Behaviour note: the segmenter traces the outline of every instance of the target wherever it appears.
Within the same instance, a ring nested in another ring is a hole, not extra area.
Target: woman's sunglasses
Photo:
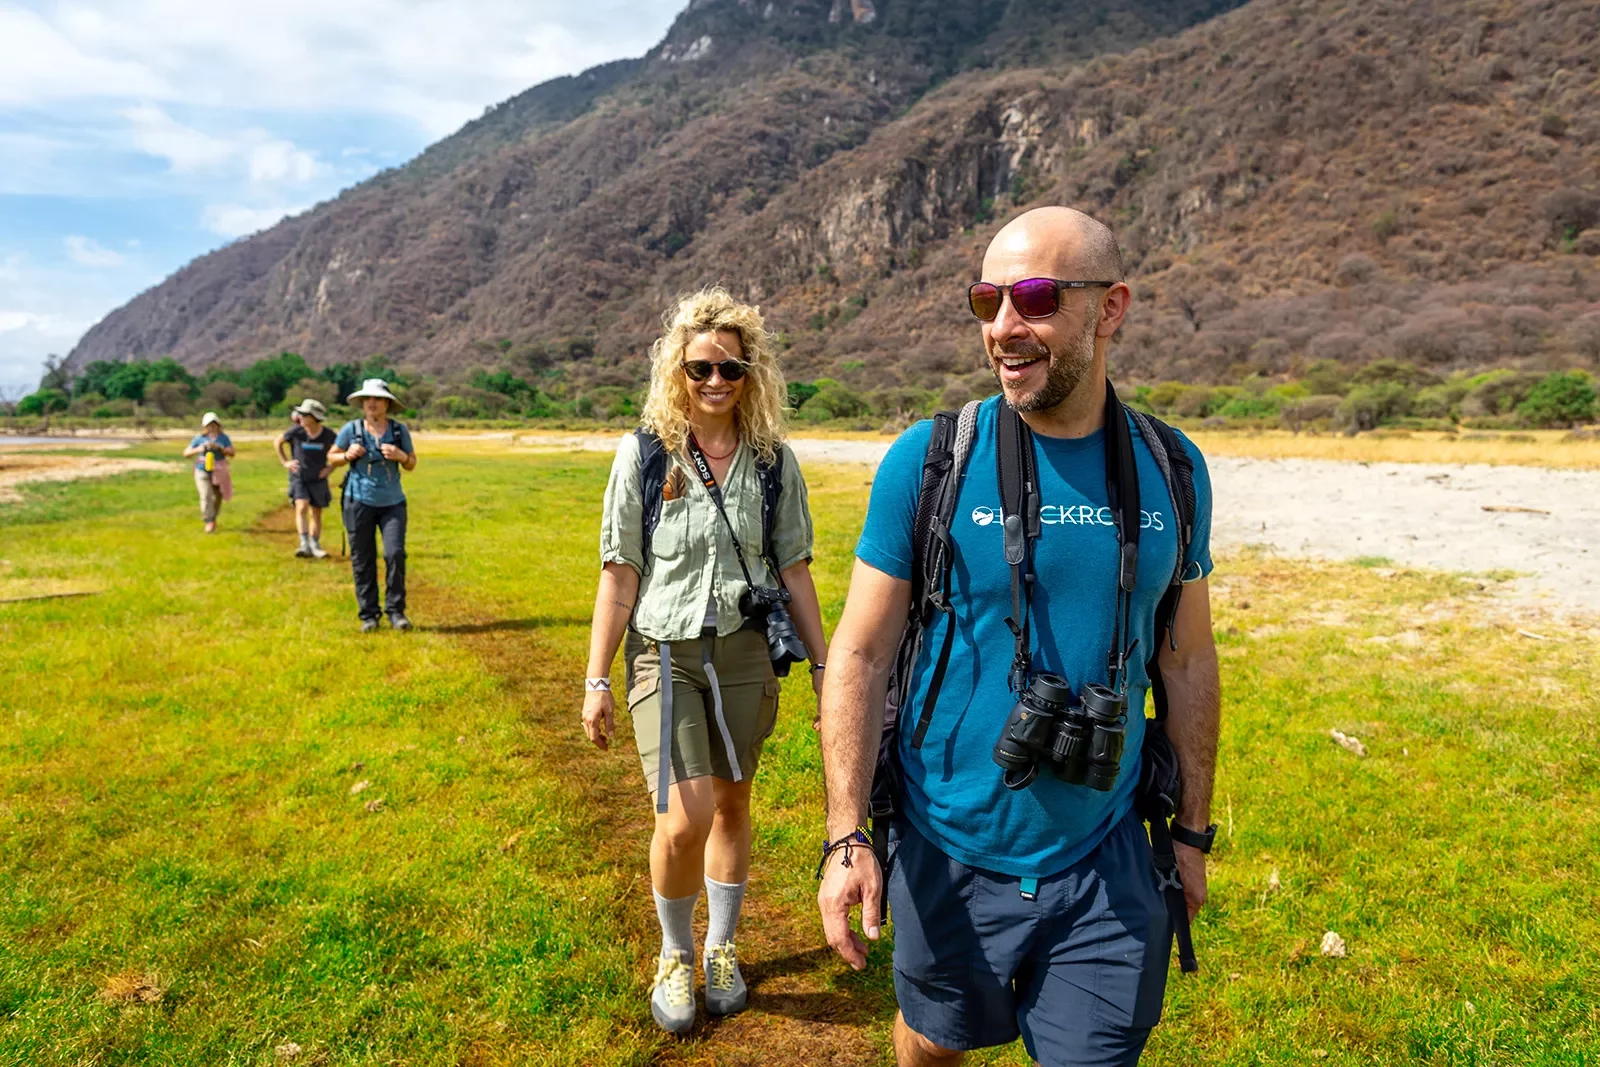
[[[732,382],[742,379],[750,371],[750,365],[740,360],[730,359],[716,362],[704,360],[690,360],[683,363],[684,371],[691,380],[701,382],[708,380],[714,370],[718,371],[723,381]]]
[[[1059,309],[1061,290],[1112,286],[1118,283],[1107,281],[1082,281],[1045,278],[1030,278],[1008,285],[998,285],[986,282],[976,282],[968,288],[969,305],[973,314],[983,322],[993,321],[999,313],[1006,293],[1010,292],[1012,304],[1019,315],[1026,319],[1043,319],[1055,315]]]

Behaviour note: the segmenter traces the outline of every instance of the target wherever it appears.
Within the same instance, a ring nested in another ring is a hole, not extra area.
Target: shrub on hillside
[[[1360,368],[1352,375],[1351,382],[1356,385],[1362,385],[1391,382],[1400,384],[1412,390],[1439,383],[1439,376],[1407,362],[1390,359],[1379,359]]]
[[[1468,379],[1470,389],[1461,406],[1462,417],[1509,416],[1524,401],[1542,376],[1536,373],[1505,370],[1495,370]]]
[[[1379,381],[1368,384],[1355,386],[1342,400],[1336,412],[1335,421],[1337,425],[1352,432],[1370,430],[1408,414],[1413,393],[1405,384],[1393,381]]]
[[[171,381],[151,383],[145,386],[145,403],[164,416],[173,417],[184,415],[191,410],[192,402],[188,387],[180,382]]]
[[[1446,382],[1428,386],[1419,390],[1413,400],[1411,413],[1419,418],[1432,419],[1458,420],[1461,416],[1461,405],[1471,388],[1467,378],[1454,378]]]
[[[1341,396],[1350,388],[1350,370],[1336,358],[1321,358],[1312,363],[1301,378],[1301,383],[1310,395]]]
[[[1557,239],[1570,238],[1583,231],[1600,224],[1600,196],[1573,188],[1565,188],[1549,194],[1540,202],[1541,211]]]
[[[1209,409],[1213,399],[1213,389],[1203,386],[1189,386],[1182,391],[1173,405],[1173,410],[1177,415],[1187,418],[1204,418],[1210,413]]]
[[[1596,413],[1597,395],[1593,379],[1581,371],[1552,372],[1538,382],[1516,409],[1518,417],[1527,425],[1547,428],[1566,427],[1594,420]]]
[[[1380,269],[1378,263],[1369,256],[1360,253],[1356,253],[1345,257],[1335,266],[1334,275],[1335,284],[1345,287],[1369,282],[1376,278]]]
[[[1284,401],[1280,413],[1280,424],[1285,428],[1297,433],[1302,430],[1329,423],[1335,417],[1343,398],[1335,395],[1313,395]]]
[[[1182,382],[1164,381],[1150,388],[1146,398],[1147,403],[1157,415],[1172,412],[1178,399],[1187,387]]]
[[[819,407],[831,412],[831,417],[841,417],[845,418],[860,416],[868,413],[868,406],[857,391],[831,378],[819,378],[814,383],[818,390],[803,410]]]
[[[219,379],[209,383],[202,389],[200,399],[202,408],[223,414],[237,415],[250,400],[250,390],[238,383],[224,379]]]

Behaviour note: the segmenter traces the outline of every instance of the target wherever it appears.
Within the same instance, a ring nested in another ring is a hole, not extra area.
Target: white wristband
[[[609,678],[602,677],[600,678],[586,678],[585,685],[587,691],[611,691],[611,683]]]

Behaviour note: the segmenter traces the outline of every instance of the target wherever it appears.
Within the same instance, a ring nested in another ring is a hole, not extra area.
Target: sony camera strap
[[[725,508],[723,495],[707,460],[694,436],[690,434],[687,441],[688,449],[698,475],[727,527],[738,563],[748,586],[754,590],[755,585],[745,560],[739,540]]]

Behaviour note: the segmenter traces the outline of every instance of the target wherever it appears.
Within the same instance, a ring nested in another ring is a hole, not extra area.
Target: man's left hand
[[[384,458],[391,461],[402,461],[406,458],[407,453],[395,445],[388,443],[384,443],[379,446]]]
[[[1189,919],[1191,923],[1207,900],[1206,855],[1193,847],[1173,841],[1175,857],[1183,887]]]

